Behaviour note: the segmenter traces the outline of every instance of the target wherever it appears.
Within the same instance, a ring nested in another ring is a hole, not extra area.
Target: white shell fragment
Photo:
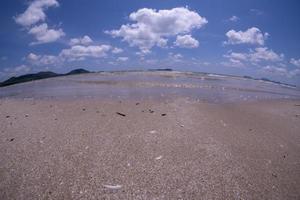
[[[148,133],[153,134],[157,133],[157,131],[156,130],[152,130]]]
[[[159,160],[164,156],[159,156],[155,158],[155,160]]]
[[[121,189],[122,187],[122,185],[102,185],[106,188],[111,189]]]

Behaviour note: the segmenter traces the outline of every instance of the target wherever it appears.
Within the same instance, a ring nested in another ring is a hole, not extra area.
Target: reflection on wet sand
[[[117,72],[113,73],[104,72],[102,73],[97,73],[55,78],[43,80],[7,87],[1,89],[0,98],[10,97],[21,98],[29,98],[33,97],[40,98],[66,98],[70,97],[113,98],[155,98],[164,96],[173,97],[178,97],[182,96],[202,100],[214,102],[229,102],[242,100],[247,101],[263,99],[296,99],[300,97],[300,91],[295,88],[290,88],[277,84],[273,84],[265,82],[237,77],[216,75],[212,74],[181,72]]]

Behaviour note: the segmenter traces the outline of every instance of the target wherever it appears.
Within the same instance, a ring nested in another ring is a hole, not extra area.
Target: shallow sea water
[[[6,87],[0,89],[0,99],[7,98],[20,98],[25,99],[29,98],[40,99],[97,98],[128,99],[132,98],[137,99],[174,98],[180,97],[191,98],[197,100],[212,102],[223,102],[250,101],[270,99],[300,99],[300,90],[295,88],[273,83],[242,78],[229,76],[224,76],[209,74],[182,72],[104,72],[102,73],[94,73],[53,78],[24,83]]]

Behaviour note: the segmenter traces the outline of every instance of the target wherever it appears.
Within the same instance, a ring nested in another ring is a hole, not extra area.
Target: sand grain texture
[[[297,116],[300,112],[299,101],[269,101],[246,103],[211,104],[190,100],[186,98],[179,98],[174,100],[125,101],[85,100],[37,100],[3,99],[0,103],[0,158],[0,199],[300,199],[300,120]],[[117,115],[118,111],[126,116]]]

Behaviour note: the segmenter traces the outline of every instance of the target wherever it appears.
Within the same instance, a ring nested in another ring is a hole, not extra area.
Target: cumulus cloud
[[[83,60],[88,57],[95,58],[101,58],[107,56],[107,54],[111,49],[112,47],[109,45],[93,45],[89,46],[75,45],[68,49],[63,49],[60,54],[61,57],[68,60],[72,61],[77,60]]]
[[[51,55],[39,55],[32,53],[31,53],[27,56],[27,60],[30,64],[38,66],[53,65],[57,65],[61,63],[62,61],[62,59],[60,57]]]
[[[282,67],[270,66],[269,65],[264,67],[263,66],[262,71],[265,72],[270,73],[276,75],[285,76],[289,75],[289,71],[285,68]]]
[[[293,57],[290,61],[290,63],[298,67],[300,67],[300,59],[295,59]]]
[[[279,66],[268,65],[264,67],[260,70],[260,72],[265,73],[271,75],[279,76],[283,76],[289,78],[294,78],[292,77],[300,76],[300,69],[289,70],[289,69]]]
[[[27,56],[27,60],[32,61],[37,61],[39,58],[39,56],[33,53],[31,53]]]
[[[244,61],[248,60],[249,54],[245,53],[243,53],[231,52],[230,54],[223,56],[225,57],[236,60],[240,60]]]
[[[72,46],[77,45],[84,45],[86,46],[92,43],[93,43],[93,41],[89,36],[85,35],[84,37],[80,38],[74,38],[70,39],[70,40],[69,44]]]
[[[280,55],[276,53],[272,50],[271,50],[266,47],[259,47],[254,50],[256,51],[252,51],[249,55],[250,60],[254,62],[267,61],[273,61],[271,62],[282,61],[284,57],[284,56],[285,55],[281,54]]]
[[[164,47],[166,46],[168,41],[168,37],[175,36],[179,34],[183,34],[190,33],[192,30],[201,28],[208,23],[207,20],[196,12],[183,7],[179,7],[168,10],[159,10],[144,8],[130,14],[129,19],[134,22],[131,24],[122,25],[119,30],[105,31],[105,32],[113,37],[121,37],[125,41],[131,46],[135,46],[139,48],[141,52],[145,54],[150,52],[151,48],[155,46]]]
[[[118,56],[117,61],[121,61],[124,62],[129,60],[129,58],[127,57],[119,57]]]
[[[112,51],[113,54],[118,54],[123,52],[123,49],[119,48],[114,48]]]
[[[199,42],[194,38],[190,35],[182,35],[184,36],[178,35],[175,42],[174,41],[175,46],[181,47],[184,48],[197,48],[199,46]]]
[[[65,34],[62,29],[50,29],[46,23],[38,24],[40,22],[44,22],[46,18],[45,10],[49,8],[50,7],[58,7],[59,5],[58,1],[56,0],[33,0],[29,5],[25,12],[15,17],[15,22],[20,25],[24,27],[25,27],[29,34],[34,36],[37,41],[30,44],[40,44],[54,42],[65,35]]]
[[[56,29],[49,29],[47,24],[45,23],[42,24],[37,26],[35,26],[30,29],[28,33],[32,35],[36,38],[37,42],[33,42],[32,44],[39,44],[48,43],[56,41],[62,37],[66,35],[65,34],[62,29],[54,30]]]
[[[245,64],[241,61],[236,59],[230,58],[229,61],[227,61],[221,62],[221,65],[228,67],[240,67],[238,68],[242,67],[245,67]]]
[[[259,48],[255,48],[255,50],[249,49],[251,50],[247,53],[231,52],[225,55],[224,56],[224,57],[229,59],[229,61],[236,65],[238,64],[242,65],[247,64],[256,64],[260,62],[276,62],[283,61],[284,57],[284,55],[275,53],[273,50],[269,49],[266,47],[257,47]]]
[[[108,56],[109,53],[113,53],[113,51],[118,51],[119,53],[121,49],[117,48],[113,48],[112,46],[103,44],[104,45],[91,45],[87,46],[81,45],[76,45],[69,47],[71,48],[62,49],[61,52],[57,55],[40,55],[33,53],[28,54],[26,58],[26,61],[30,64],[36,66],[55,66],[62,65],[66,62],[71,61],[79,61],[84,60],[87,58],[102,58]],[[116,60],[121,61],[125,61],[129,59],[128,57],[120,57]]]
[[[184,57],[179,53],[175,53],[175,54],[171,52],[168,54],[168,55],[170,59],[176,60],[177,61],[182,59]]]
[[[35,0],[30,3],[29,6],[24,13],[21,14],[16,17],[15,18],[16,23],[17,23],[23,26],[29,26],[37,23],[41,21],[45,21],[46,17],[45,10],[50,7],[55,7],[59,6],[59,3],[55,0]]]
[[[231,30],[226,33],[226,35],[228,39],[229,40],[224,43],[226,44],[247,44],[264,45],[266,39],[268,38],[269,34],[267,33],[262,33],[261,30],[255,27],[252,27],[243,32],[244,31],[239,31]]]
[[[237,22],[239,19],[240,18],[234,15],[232,16],[227,20],[234,22]]]

